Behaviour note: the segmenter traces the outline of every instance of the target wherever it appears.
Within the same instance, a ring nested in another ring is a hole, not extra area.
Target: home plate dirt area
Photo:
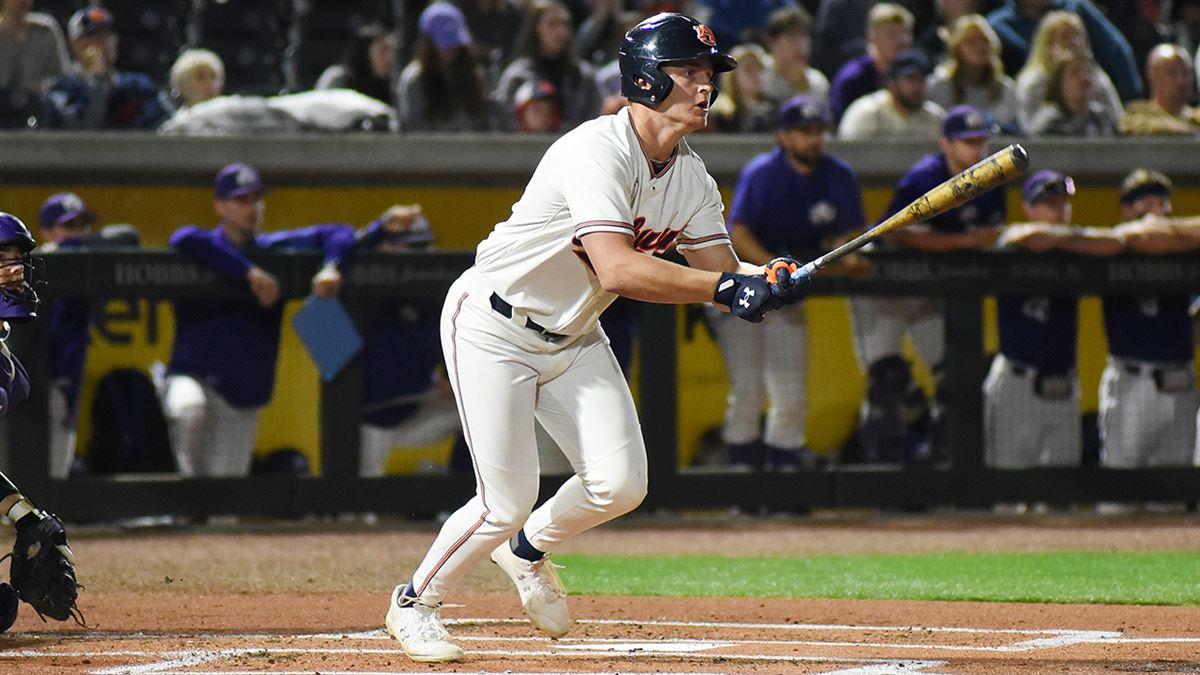
[[[442,614],[467,654],[465,662],[433,665],[412,663],[381,628],[391,585],[412,569],[434,532],[430,527],[354,530],[295,527],[286,531],[191,531],[135,534],[81,530],[72,538],[85,588],[79,600],[90,628],[40,619],[25,605],[15,626],[0,638],[0,673],[189,674],[288,673],[809,673],[866,674],[1200,673],[1200,606],[1035,605],[1031,604],[868,600],[571,596],[570,604],[578,623],[565,639],[542,638],[522,616],[515,592],[494,565],[480,566]],[[682,553],[713,549],[713,542],[724,542],[749,556],[887,550],[1013,550],[1090,547],[1108,539],[1114,548],[1195,547],[1200,534],[1192,517],[1168,522],[1002,524],[990,520],[836,525],[746,522],[698,528],[635,524],[586,534],[571,552]]]

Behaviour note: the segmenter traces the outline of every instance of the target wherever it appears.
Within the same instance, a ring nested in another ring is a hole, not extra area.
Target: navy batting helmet
[[[628,100],[656,107],[666,99],[674,85],[672,79],[660,70],[660,66],[667,63],[704,58],[710,59],[715,74],[730,71],[738,66],[735,59],[717,48],[714,35],[709,27],[690,17],[676,13],[661,13],[642,21],[626,34],[618,55],[621,75],[621,92]],[[637,83],[642,79],[650,85],[645,89]],[[717,96],[714,88],[712,100]]]
[[[0,286],[0,318],[16,322],[30,321],[36,318],[39,301],[38,297],[32,286],[33,278],[33,269],[28,254],[37,245],[25,224],[17,217],[7,213],[0,212],[0,245],[16,244],[22,255],[18,262],[23,266],[24,280],[19,287],[13,288]],[[0,265],[9,265],[8,261],[0,261]]]

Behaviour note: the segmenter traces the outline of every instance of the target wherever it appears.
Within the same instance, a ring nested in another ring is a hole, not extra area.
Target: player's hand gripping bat
[[[930,190],[890,217],[862,234],[795,270],[791,275],[794,281],[802,282],[820,269],[888,233],[910,225],[918,223],[962,205],[972,199],[1017,177],[1025,171],[1029,164],[1028,154],[1020,144],[1012,144],[975,164]]]

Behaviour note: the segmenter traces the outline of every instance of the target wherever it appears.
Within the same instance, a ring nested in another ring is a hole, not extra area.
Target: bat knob
[[[1014,166],[1016,167],[1018,171],[1023,172],[1028,168],[1029,162],[1028,152],[1019,144],[1013,144],[1008,147],[1011,151]]]

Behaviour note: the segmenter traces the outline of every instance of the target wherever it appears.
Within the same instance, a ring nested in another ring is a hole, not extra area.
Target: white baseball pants
[[[163,394],[163,409],[168,425],[169,435],[179,474],[185,477],[244,477],[249,475],[253,454],[253,447],[257,432],[259,408],[241,409],[231,406],[212,388],[191,376],[175,374],[166,377]]]
[[[762,323],[754,324],[710,307],[708,311],[717,336],[730,385],[721,440],[728,444],[746,444],[759,440],[761,419],[765,398],[769,405],[762,438],[767,445],[784,449],[799,449],[805,447],[806,389],[806,330],[803,304],[797,304],[768,313]]]
[[[494,311],[489,304],[490,290],[472,267],[451,287],[442,316],[441,335],[449,379],[456,394],[464,432],[472,455],[477,485],[476,495],[448,518],[412,579],[415,594],[424,602],[438,604],[466,573],[522,527],[533,547],[549,553],[569,538],[634,509],[645,497],[647,480],[646,452],[633,401],[623,374],[601,329],[555,345]],[[534,423],[535,417],[560,447],[576,471],[545,504],[533,511],[539,488],[539,466]]]
[[[67,479],[76,453],[76,431],[74,421],[68,415],[68,402],[65,388],[58,385],[52,385],[48,393],[48,441],[50,457],[49,473],[53,479]]]
[[[858,360],[864,372],[877,360],[889,356],[902,354],[903,340],[906,332],[912,340],[917,351],[931,369],[942,362],[944,355],[944,332],[943,303],[940,298],[922,297],[855,296],[850,298],[850,303]]]
[[[360,426],[360,477],[383,477],[387,459],[395,447],[416,447],[436,443],[459,430],[459,417],[454,398],[440,391],[430,390],[411,416],[395,426],[385,427],[365,423]]]
[[[1200,393],[1194,388],[1173,392],[1160,391],[1153,374],[1154,368],[1165,368],[1191,376],[1193,364],[1159,364],[1118,359],[1110,357],[1101,378],[1099,421],[1101,440],[1101,465],[1108,467],[1127,468],[1153,466],[1190,466],[1195,460],[1197,406],[1200,402]]]
[[[1036,370],[1030,369],[1021,374],[1015,373],[1014,364],[1003,355],[996,355],[983,387],[984,399],[984,421],[985,461],[988,466],[1003,469],[1013,469],[1043,466],[1079,466],[1082,460],[1082,438],[1080,422],[1079,385],[1073,372],[1070,376],[1074,385],[1069,396],[1059,400],[1041,398],[1035,390]]]

